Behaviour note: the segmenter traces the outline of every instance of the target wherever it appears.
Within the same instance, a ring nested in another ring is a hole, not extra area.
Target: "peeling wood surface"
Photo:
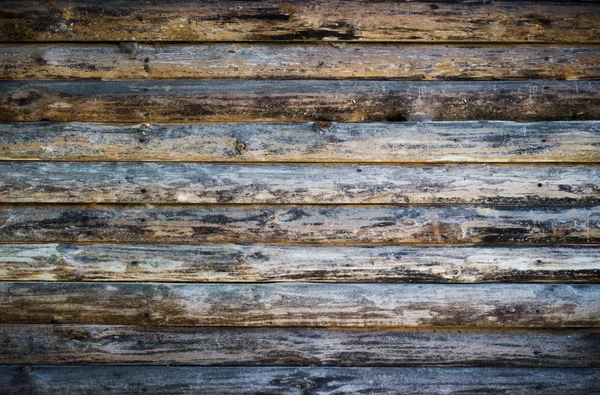
[[[371,242],[394,243],[475,243],[596,244],[600,242],[600,206],[356,206],[190,206],[77,206],[5,206],[0,209],[0,242],[32,243],[37,242],[164,242],[186,243],[221,242],[249,243],[253,242],[312,243],[360,243]]]
[[[568,3],[544,1],[504,1],[492,3],[414,2],[376,1],[310,1],[292,0],[284,2],[272,0],[256,2],[236,1],[199,1],[140,2],[133,0],[89,0],[76,2],[61,0],[50,3],[41,3],[31,0],[5,0],[0,7],[0,40],[5,41],[199,41],[323,41],[339,40],[362,41],[441,41],[598,42],[600,38],[597,22],[600,17],[600,9],[595,3],[579,2]]]
[[[528,123],[502,122],[346,123],[260,123],[175,125],[160,124],[28,123],[0,123],[0,160],[120,161],[144,161],[295,162],[394,162],[398,163],[505,162],[565,163],[572,162],[600,162],[600,122],[594,121]]]
[[[361,45],[353,44],[333,46],[329,45],[220,44],[210,45],[168,44],[158,45],[130,43],[114,44],[0,44],[0,79],[183,79],[187,78],[204,79],[377,79],[404,80],[518,80],[537,79],[560,80],[591,80],[600,78],[600,46],[500,45],[487,46],[477,45]]]
[[[600,285],[536,284],[486,284],[482,285],[440,284],[322,284],[300,283],[260,284],[96,283],[83,282],[72,283],[0,282],[0,324],[46,324],[50,323],[161,326],[218,326],[347,327],[523,327],[537,328],[596,327],[600,325]]]
[[[537,330],[440,329],[364,330],[336,330],[308,328],[169,328],[84,325],[0,325],[0,341],[3,345],[0,364],[105,365],[115,364],[122,365],[315,366],[412,366],[442,365],[459,366],[568,367],[588,368],[600,366],[600,333],[597,329]]]
[[[469,246],[447,247],[380,246],[364,247],[252,245],[228,244],[181,245],[171,244],[141,245],[109,244],[92,245],[82,244],[0,244],[0,281],[158,281],[195,282],[275,282],[283,281],[454,283],[525,282],[600,283],[600,249],[593,247],[475,247]]]
[[[600,204],[600,168],[596,166],[545,167],[541,166],[491,166],[487,165],[433,166],[296,165],[259,164],[255,165],[159,163],[46,163],[0,162],[0,203],[227,203],[250,204],[270,203],[349,204],[387,203],[446,204],[470,203],[475,204]]]
[[[0,390],[16,394],[116,394],[220,394],[263,394],[267,395],[294,394],[389,394],[408,393],[431,394],[465,393],[489,393],[527,395],[534,394],[555,395],[572,394],[597,395],[600,369],[534,369],[512,368],[474,368],[416,367],[378,368],[318,367],[309,368],[275,367],[254,368],[250,367],[154,367],[150,366],[74,367],[26,366],[2,366],[0,370]]]
[[[212,81],[112,81],[72,81],[68,82],[46,81],[5,81],[0,83],[0,121],[66,121],[145,122],[219,122],[274,121],[299,122],[320,120],[333,121],[399,121],[428,119],[440,121],[479,120],[541,121],[600,119],[600,81],[454,82],[369,81],[292,81],[240,81],[216,80]]]

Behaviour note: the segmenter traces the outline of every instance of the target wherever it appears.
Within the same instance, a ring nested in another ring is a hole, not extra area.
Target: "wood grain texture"
[[[0,324],[46,324],[50,323],[161,326],[202,326],[343,327],[526,327],[537,328],[598,327],[600,323],[600,285],[536,284],[485,284],[481,285],[443,284],[327,284],[295,283],[263,284],[222,284],[41,282],[0,282]]]
[[[173,125],[163,124],[27,123],[0,123],[0,160],[84,161],[133,161],[306,162],[421,163],[486,162],[499,163],[530,162],[539,163],[600,162],[600,122],[589,121],[528,123],[498,122],[350,123],[263,123]]]
[[[289,165],[261,164],[255,165],[160,163],[46,163],[0,162],[0,203],[223,203],[254,204],[268,203],[349,204],[387,203],[400,204],[414,203],[419,204],[600,204],[600,168],[596,166],[571,166],[567,167],[463,165],[441,166]]]
[[[593,247],[441,247],[383,246],[367,247],[296,246],[226,244],[182,245],[171,244],[143,245],[107,244],[94,245],[82,244],[0,244],[0,281],[166,281],[189,282],[271,282],[294,281],[329,282],[384,282],[451,283],[526,282],[600,283],[600,249]]]
[[[581,368],[600,367],[600,333],[597,329],[539,330],[433,329],[373,330],[336,330],[308,328],[167,328],[85,325],[0,325],[0,340],[3,345],[0,364],[101,365],[159,365],[244,366],[506,366],[521,367],[576,367]]]
[[[235,1],[199,1],[140,2],[133,0],[103,0],[69,1],[61,0],[46,4],[31,0],[4,0],[0,9],[0,41],[121,41],[125,40],[156,41],[308,41],[330,40],[373,41],[449,41],[600,42],[600,32],[597,28],[600,10],[596,4],[584,2],[567,3],[544,1],[505,1],[494,3],[412,2],[376,1],[310,1],[293,0],[282,2],[273,0],[257,2]]]
[[[312,368],[274,367],[257,368],[247,367],[161,367],[143,366],[129,367],[123,366],[99,367],[1,366],[0,371],[0,390],[14,394],[118,394],[251,394],[279,395],[284,394],[318,395],[351,394],[381,394],[416,393],[420,394],[481,393],[528,395],[533,394],[556,395],[570,394],[577,395],[597,395],[600,378],[600,369],[547,369],[503,368],[382,367],[378,368],[318,367]]]
[[[167,44],[159,46],[133,43],[115,44],[0,44],[0,79],[184,79],[368,79],[411,80],[518,80],[537,79],[560,80],[591,80],[600,78],[600,48],[595,46],[499,45],[488,46],[426,45],[339,45],[335,47],[328,45],[221,44],[211,45]]]
[[[112,81],[74,81],[68,82],[46,81],[5,81],[0,83],[0,121],[67,121],[144,122],[223,122],[268,121],[302,122],[307,121],[399,121],[428,119],[440,121],[481,120],[538,121],[573,120],[600,120],[600,81],[512,81],[492,82],[326,81],[305,80],[267,81],[245,81],[213,80],[207,81]]]
[[[0,242],[34,243],[39,242],[116,242],[202,243],[206,242],[235,243],[269,242],[288,243],[457,243],[596,244],[600,243],[600,206],[361,206],[192,206],[103,206],[99,205],[74,207],[58,205],[42,206],[5,206],[0,209]]]
[[[597,395],[600,369],[529,369],[507,368],[410,368],[406,367],[390,368],[305,368],[197,367],[89,367],[5,366],[0,368],[0,389],[15,394],[138,394],[142,392],[148,394],[264,394],[268,395],[293,394],[388,394],[409,393],[432,394],[465,393],[489,393],[522,395],[539,394],[559,395],[566,394]]]

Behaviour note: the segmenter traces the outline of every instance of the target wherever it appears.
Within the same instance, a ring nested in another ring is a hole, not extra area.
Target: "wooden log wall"
[[[323,0],[254,1],[4,0],[0,4],[0,393],[15,394],[451,394],[600,394],[600,2],[559,0],[474,2]]]

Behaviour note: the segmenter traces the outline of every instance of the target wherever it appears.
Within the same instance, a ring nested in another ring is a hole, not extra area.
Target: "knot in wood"
[[[313,131],[316,133],[320,133],[320,134],[324,133],[328,130],[333,126],[333,123],[329,121],[318,121],[313,123]]]

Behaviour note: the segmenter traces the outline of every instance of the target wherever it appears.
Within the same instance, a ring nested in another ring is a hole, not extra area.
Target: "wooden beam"
[[[171,125],[156,124],[32,123],[0,123],[0,160],[84,161],[104,161],[264,162],[445,163],[457,162],[526,163],[543,163],[600,162],[600,121],[571,122],[516,123],[512,122],[342,123],[264,123]]]
[[[0,324],[46,324],[50,323],[161,326],[210,326],[335,327],[523,327],[540,328],[597,327],[600,323],[600,285],[534,284],[487,284],[481,285],[441,284],[317,284],[305,283],[251,284],[110,283],[72,283],[0,282]]]
[[[440,121],[483,120],[540,121],[600,119],[600,81],[454,82],[365,81],[242,81],[216,80],[212,81],[163,81],[105,82],[89,81],[67,82],[43,81],[9,81],[0,83],[0,121],[64,121],[149,122],[220,122],[275,121],[297,122],[312,121],[398,121],[430,119]]]
[[[296,243],[432,243],[436,244],[453,243],[593,244],[600,243],[600,206],[360,206],[212,206],[174,205],[154,207],[142,206],[28,206],[3,206],[0,210],[0,242],[34,243],[39,242],[71,242],[75,241],[96,242],[202,243],[206,242],[243,243],[259,242]]]
[[[338,330],[307,328],[169,328],[85,325],[49,325],[0,325],[0,341],[3,345],[3,351],[0,355],[0,364],[103,365],[162,365],[313,366],[502,366],[525,367],[570,367],[587,368],[600,366],[600,331],[596,329],[539,330],[435,329],[369,330]]]
[[[386,246],[366,247],[303,246],[209,244],[197,245],[158,244],[152,245],[102,244],[98,245],[78,244],[0,244],[0,281],[151,281],[204,282],[279,282],[283,281],[449,283],[529,282],[600,283],[600,249],[593,247],[479,247],[465,246],[441,247]]]
[[[382,203],[405,204],[409,203],[422,204],[600,204],[600,168],[593,166],[562,167],[465,165],[457,166],[427,166],[303,165],[253,165],[161,163],[44,163],[0,162],[0,203],[196,203],[281,204],[298,203],[319,204],[328,203],[341,204]]]
[[[48,393],[77,394],[150,394],[154,395],[173,394],[225,394],[258,393],[268,395],[292,394],[367,393],[388,394],[399,393],[439,394],[440,390],[457,393],[507,393],[520,395],[539,394],[549,395],[576,394],[596,394],[600,375],[600,369],[535,369],[484,367],[480,368],[414,367],[379,368],[319,367],[305,368],[283,367],[181,367],[123,366],[97,367],[1,366],[0,371],[0,392],[17,394]]]
[[[559,80],[592,80],[600,78],[600,46],[498,45],[361,45],[353,44],[333,46],[320,45],[226,44],[205,45],[173,44],[155,45],[128,43],[114,44],[0,44],[0,79],[48,79],[217,79],[330,79],[443,80],[521,80],[536,79]]]
[[[567,3],[552,1],[504,1],[492,3],[412,2],[379,1],[375,2],[331,0],[310,1],[292,0],[283,3],[273,0],[257,2],[235,1],[200,1],[141,2],[133,0],[88,0],[84,3],[62,0],[42,4],[33,0],[4,0],[0,8],[0,41],[130,41],[322,41],[340,40],[357,41],[397,41],[426,42],[431,41],[492,42],[600,42],[597,22],[600,17],[600,10],[596,3],[580,2]]]

